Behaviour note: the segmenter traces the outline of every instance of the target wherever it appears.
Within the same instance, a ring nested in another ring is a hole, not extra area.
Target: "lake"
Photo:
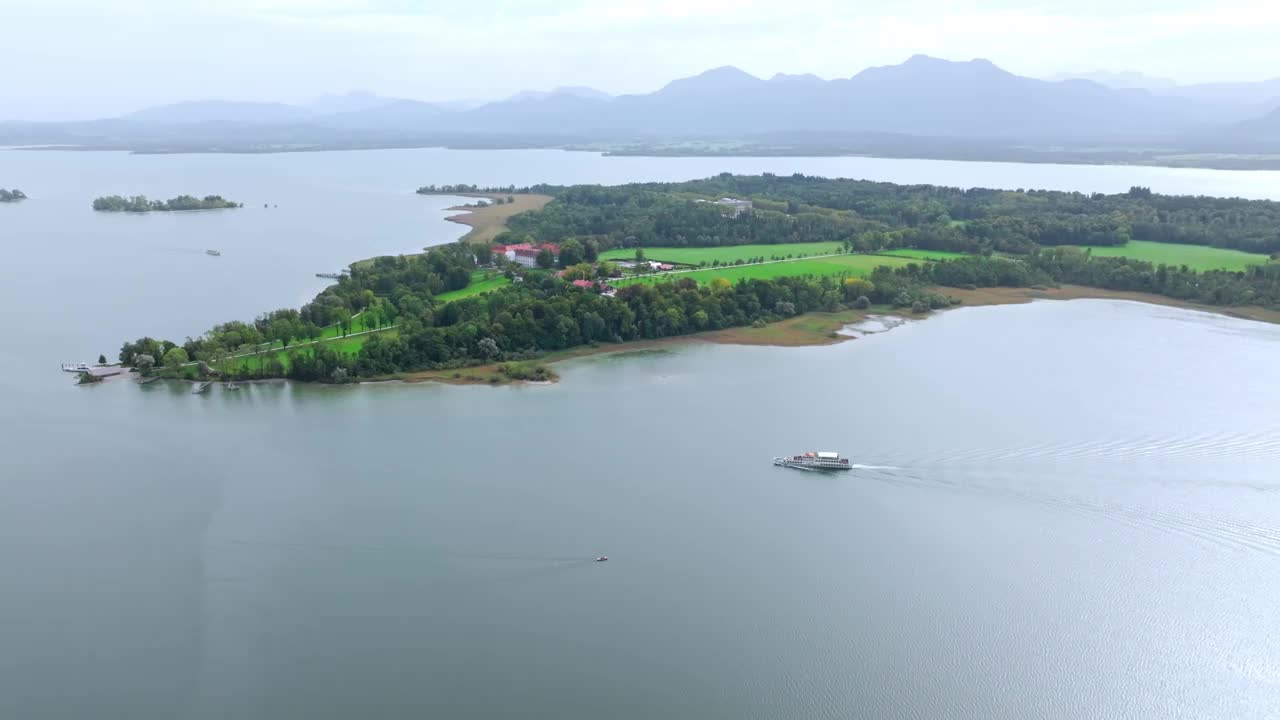
[[[1164,191],[1280,197],[1277,174],[891,161],[849,158],[647,159],[557,153],[423,150],[252,156],[0,153],[0,184],[24,188],[33,200],[0,208],[0,296],[8,309],[0,422],[0,717],[64,719],[651,717],[1263,718],[1280,706],[1280,385],[1273,380],[1280,327],[1188,311],[1107,300],[960,309],[828,348],[769,348],[704,345],[587,358],[560,365],[561,384],[507,388],[385,385],[338,388],[265,384],[193,397],[183,385],[73,387],[56,363],[114,354],[121,340],[148,333],[180,339],[213,323],[303,301],[324,285],[312,276],[362,257],[451,241],[465,229],[439,220],[449,199],[413,196],[418,184],[674,180],[728,170],[820,173],[919,182],[1122,190],[1135,183]],[[217,193],[247,203],[241,211],[135,217],[91,213],[91,197],[112,193],[168,195]],[[840,449],[861,467],[838,477],[773,468],[769,456],[814,449]]]

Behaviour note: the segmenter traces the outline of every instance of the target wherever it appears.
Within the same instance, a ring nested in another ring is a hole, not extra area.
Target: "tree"
[[[551,269],[555,264],[555,257],[551,251],[546,248],[542,248],[536,256],[535,260],[538,267],[544,269]]]
[[[162,361],[162,365],[168,368],[175,368],[189,362],[189,358],[185,350],[180,347],[173,347],[164,354]]]
[[[101,365],[106,365],[107,363],[107,359],[106,359],[104,354],[100,354],[98,360],[98,364]]]
[[[486,266],[492,263],[493,257],[492,247],[487,244],[480,244],[475,246],[475,255],[477,264],[481,266]]]
[[[854,304],[855,308],[862,310],[870,309],[871,303],[868,297],[864,295],[857,298]]]
[[[351,321],[352,317],[350,311],[345,308],[338,308],[334,314],[335,322],[344,338],[349,334],[351,326]]]
[[[149,354],[139,354],[132,358],[134,366],[141,376],[145,377],[150,375],[155,365],[155,360],[153,356]]]
[[[595,274],[595,269],[592,265],[585,263],[581,263],[567,267],[563,272],[562,276],[566,281],[592,279]]]
[[[560,247],[559,262],[561,267],[567,267],[581,263],[584,258],[584,252],[582,244],[575,239],[571,238],[562,243]]]
[[[869,280],[859,277],[848,277],[843,280],[842,285],[843,294],[846,299],[855,298],[862,296],[871,296],[875,290],[875,284]]]
[[[646,261],[646,256],[644,250],[641,248],[636,248],[635,254],[635,258],[634,258],[637,263]]]
[[[479,351],[484,357],[491,360],[497,358],[500,354],[500,350],[495,340],[489,336],[480,340],[477,345]]]

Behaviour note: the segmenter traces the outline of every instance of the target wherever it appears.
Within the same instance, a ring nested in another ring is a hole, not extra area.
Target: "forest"
[[[18,189],[8,189],[0,188],[0,202],[13,202],[27,198],[26,194],[22,191]]]
[[[905,247],[975,253],[998,252],[1026,254],[1040,246],[1073,245],[1113,246],[1136,240],[1204,245],[1270,254],[1280,252],[1280,203],[1263,200],[1160,195],[1145,187],[1132,187],[1128,192],[1108,195],[1039,190],[972,189],[768,174],[754,176],[726,175],[680,183],[649,183],[620,186],[534,186],[530,191],[552,195],[557,199],[539,212],[516,216],[509,224],[512,234],[550,243],[566,237],[595,238],[602,249],[639,246],[709,246],[760,243],[771,244],[836,240],[862,252]],[[692,200],[729,197],[753,200],[755,211],[736,217],[721,213],[715,205]]]
[[[113,212],[153,212],[219,209],[243,207],[241,203],[234,202],[217,195],[211,195],[200,198],[189,195],[182,195],[165,201],[148,199],[145,195],[126,197],[114,195],[95,198],[92,205],[94,211]]]

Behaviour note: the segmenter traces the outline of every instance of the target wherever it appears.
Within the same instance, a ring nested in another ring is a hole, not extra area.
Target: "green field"
[[[1094,256],[1105,257],[1129,257],[1158,264],[1177,266],[1185,265],[1197,271],[1220,269],[1235,271],[1244,270],[1248,265],[1268,263],[1268,255],[1205,246],[1163,243],[1133,240],[1122,246],[1106,247],[1097,246],[1089,248]]]
[[[688,247],[682,248],[660,247],[643,248],[647,260],[678,264],[698,265],[703,262],[709,264],[717,260],[723,263],[731,263],[739,259],[746,260],[762,256],[767,260],[775,256],[800,255],[812,256],[838,253],[844,251],[838,242],[814,242],[813,243],[763,244],[711,247]],[[600,254],[600,260],[630,260],[635,258],[635,249],[613,249]]]
[[[740,279],[770,279],[789,276],[812,275],[827,275],[832,276],[847,275],[866,276],[878,266],[900,267],[912,263],[912,259],[856,254],[749,265],[722,267],[687,272],[665,273],[628,278],[613,281],[613,285],[624,285],[640,282],[650,283],[669,282],[685,278],[693,279],[700,283],[706,283],[716,278],[724,278],[735,282]]]
[[[472,275],[470,284],[464,288],[443,293],[434,297],[439,302],[448,302],[476,295],[501,288],[511,283],[504,275],[488,271],[474,271]],[[486,279],[490,275],[494,276]]]
[[[251,370],[270,365],[273,360],[277,360],[287,369],[289,365],[288,355],[297,352],[309,352],[322,345],[326,348],[345,354],[356,354],[371,334],[333,338],[314,344],[291,345],[289,349],[278,349],[257,354],[238,357],[222,362],[211,363],[215,369],[233,372],[241,368]],[[399,332],[394,328],[388,328],[378,332],[385,337],[395,337]]]
[[[918,260],[942,260],[966,257],[968,253],[937,250],[907,249],[894,249],[877,252],[876,255],[881,255],[908,258]]]

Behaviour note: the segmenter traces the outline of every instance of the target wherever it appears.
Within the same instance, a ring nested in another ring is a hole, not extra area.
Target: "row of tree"
[[[445,185],[429,185],[421,186],[416,192],[420,194],[496,194],[503,193],[508,194],[529,192],[529,188],[518,188],[514,185],[502,186],[483,186],[464,184],[447,184]]]
[[[900,274],[922,284],[933,284],[957,287],[1026,287],[1064,283],[1118,290],[1145,292],[1208,305],[1255,305],[1280,309],[1280,264],[1252,265],[1244,271],[1214,270],[1199,272],[1185,266],[1173,266],[1120,257],[1095,257],[1089,251],[1076,248],[1045,248],[1019,259],[995,257],[974,256],[939,262],[906,266]]]
[[[1120,245],[1132,240],[1208,245],[1265,253],[1280,252],[1280,203],[1264,200],[1159,195],[1142,186],[1117,194],[945,187],[768,174],[754,176],[726,175],[680,183],[647,183],[618,186],[534,186],[531,191],[555,195],[556,199],[541,212],[513,217],[511,228],[541,242],[575,236],[599,238],[602,248],[638,246],[703,246],[848,240],[864,251],[907,246],[970,252],[999,251],[1025,254],[1042,245]],[[754,211],[736,217],[724,213],[714,204],[693,201],[724,196],[753,199]]]
[[[211,195],[200,198],[189,195],[183,195],[167,200],[152,200],[143,195],[127,197],[113,195],[95,198],[92,205],[94,210],[108,212],[132,212],[177,211],[219,209],[243,207],[243,204],[228,200],[218,195]]]
[[[23,191],[17,189],[8,189],[0,188],[0,202],[12,202],[28,198]]]
[[[197,338],[188,338],[180,345],[174,342],[144,338],[123,345],[119,354],[121,363],[132,365],[137,354],[147,354],[154,358],[157,367],[166,367],[163,358],[171,347],[181,347],[192,361],[203,361],[215,365],[233,355],[249,353],[268,347],[288,347],[320,339],[331,326],[341,335],[393,326],[402,315],[419,316],[432,311],[435,295],[467,287],[476,264],[476,246],[456,243],[419,256],[382,257],[353,266],[349,276],[330,286],[300,309],[281,309],[259,315],[253,322],[232,321],[217,325]]]

